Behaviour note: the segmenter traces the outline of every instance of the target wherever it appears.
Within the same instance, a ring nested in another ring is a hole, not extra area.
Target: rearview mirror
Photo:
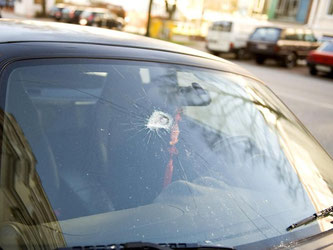
[[[185,106],[206,106],[210,104],[211,103],[211,99],[209,93],[201,87],[198,83],[194,82],[190,85],[192,86],[184,87],[180,87],[179,89],[177,98],[180,105]]]

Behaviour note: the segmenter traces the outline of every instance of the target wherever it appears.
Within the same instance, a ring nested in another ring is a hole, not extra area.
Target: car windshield
[[[83,10],[76,10],[75,9],[74,14],[78,16],[82,13],[83,13]]]
[[[259,41],[261,41],[276,42],[280,36],[281,30],[277,28],[257,28],[254,32],[250,37],[250,40]]]
[[[332,53],[333,51],[333,41],[331,42],[327,42],[322,45],[319,49],[320,50],[326,52]]]
[[[232,22],[228,21],[219,21],[221,22],[217,22],[213,23],[213,24],[210,29],[214,31],[227,32],[231,32],[232,26]]]
[[[7,67],[1,80],[2,109],[1,180],[7,180],[1,185],[0,210],[4,212],[0,223],[11,222],[4,232],[21,242],[52,247],[96,245],[137,241],[198,243],[208,245],[236,246],[263,241],[269,246],[311,235],[331,228],[332,224],[324,219],[289,233],[285,230],[290,224],[332,204],[332,161],[294,117],[264,85],[250,78],[225,72],[181,65],[138,61],[83,59],[39,59],[16,62]],[[38,237],[36,241],[30,241],[22,232]]]

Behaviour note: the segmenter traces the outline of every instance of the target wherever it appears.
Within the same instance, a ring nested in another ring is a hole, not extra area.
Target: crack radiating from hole
[[[157,131],[161,129],[163,129],[169,132],[173,123],[173,118],[168,114],[161,111],[159,111],[155,110],[152,114],[147,120],[146,127],[151,131]]]

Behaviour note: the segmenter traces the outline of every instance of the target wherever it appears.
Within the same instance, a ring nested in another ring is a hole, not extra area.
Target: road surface
[[[316,138],[331,156],[333,158],[333,78],[326,76],[310,76],[306,66],[299,66],[291,70],[280,67],[273,62],[272,62],[267,65],[257,65],[252,61],[241,61],[231,60],[235,63],[243,67],[265,82],[296,115]]]

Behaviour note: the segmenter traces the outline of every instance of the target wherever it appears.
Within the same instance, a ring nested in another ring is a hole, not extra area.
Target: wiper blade
[[[330,215],[333,216],[333,206],[332,206],[328,208],[318,212],[298,222],[291,225],[285,230],[290,231],[303,225],[306,225],[315,221],[321,218],[324,218],[330,216]]]
[[[132,250],[234,250],[234,248],[218,246],[202,245],[194,243],[159,243],[159,244],[147,242],[127,242],[129,243],[117,244],[102,245],[92,246],[80,246],[70,247],[58,248],[58,250],[68,250],[73,249],[78,250],[82,249],[87,250],[85,249],[94,250],[108,249],[115,250],[125,250],[123,249]]]

